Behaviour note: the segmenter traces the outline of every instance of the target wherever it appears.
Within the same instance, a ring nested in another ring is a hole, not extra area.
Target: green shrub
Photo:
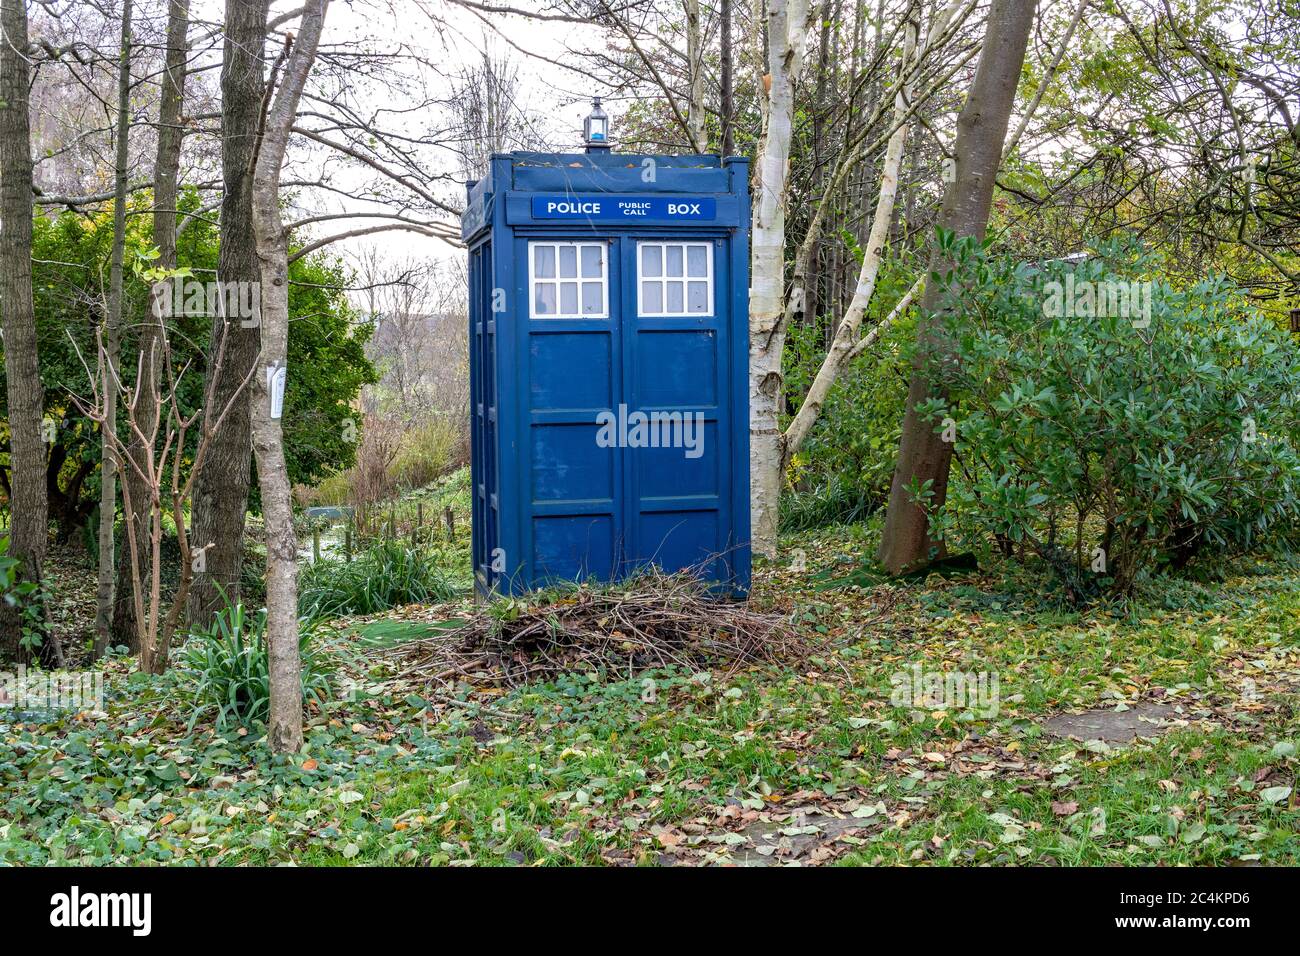
[[[354,561],[324,560],[303,566],[299,576],[299,612],[315,617],[369,614],[412,603],[430,603],[449,600],[457,596],[457,590],[429,553],[420,549],[412,549],[397,541],[381,541],[357,555]]]
[[[939,246],[958,265],[942,278],[951,302],[941,318],[943,348],[929,362],[930,375],[950,391],[920,408],[939,432],[955,433],[954,476],[945,506],[931,518],[937,536],[960,535],[1043,557],[1080,597],[1105,587],[1126,594],[1138,576],[1162,564],[1176,570],[1201,553],[1242,553],[1300,517],[1300,465],[1295,394],[1300,364],[1286,334],[1249,308],[1238,291],[1214,277],[1179,290],[1154,277],[1155,262],[1129,243],[1109,243],[1083,262],[1055,262],[1036,267],[991,257],[978,243],[944,234]],[[912,488],[919,501],[930,502],[932,488]],[[1115,291],[1128,288],[1129,307]],[[1091,310],[1084,296],[1096,292]]]
[[[35,654],[44,642],[44,624],[43,603],[46,593],[39,582],[18,580],[19,560],[8,555],[9,537],[0,537],[0,602],[16,609],[20,619],[21,634],[19,645],[30,654]]]
[[[269,714],[270,682],[266,638],[267,611],[263,608],[250,617],[242,604],[228,605],[219,611],[207,629],[193,631],[180,653],[183,673],[192,683],[197,706],[188,725],[192,728],[210,713],[217,731],[264,724]],[[329,696],[329,682],[320,661],[311,648],[312,627],[309,620],[301,620],[299,625],[302,689],[304,700],[322,701]]]

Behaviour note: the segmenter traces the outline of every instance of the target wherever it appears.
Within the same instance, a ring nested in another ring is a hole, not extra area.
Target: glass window
[[[559,248],[559,275],[563,278],[573,278],[577,276],[577,248],[573,246],[565,246]]]
[[[666,248],[667,253],[666,258],[667,265],[666,274],[672,277],[679,277],[683,276],[683,264],[684,248],[679,245],[671,245]]]
[[[607,246],[602,242],[531,242],[530,249],[531,318],[604,318],[608,316]]]
[[[539,277],[555,277],[555,246],[534,246],[535,252],[535,274]]]
[[[674,316],[709,315],[713,313],[712,242],[655,242],[639,242],[638,263],[638,312],[644,316]]]
[[[643,244],[641,248],[642,252],[642,274],[647,277],[658,277],[662,275],[662,249],[659,245]]]
[[[663,310],[663,304],[662,284],[654,281],[643,281],[641,285],[642,292],[640,310],[641,314],[660,314]]]

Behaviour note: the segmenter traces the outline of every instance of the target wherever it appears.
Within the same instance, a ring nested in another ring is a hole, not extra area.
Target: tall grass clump
[[[324,560],[307,565],[299,572],[299,612],[313,617],[325,617],[370,614],[413,603],[432,603],[453,599],[458,589],[438,566],[433,556],[423,549],[411,548],[398,541],[379,541],[350,561]]]
[[[207,628],[193,630],[180,655],[182,675],[192,683],[196,706],[189,722],[190,729],[210,715],[217,731],[264,724],[269,714],[270,694],[269,664],[266,640],[266,609],[249,614],[242,604],[226,604]],[[303,620],[299,627],[302,691],[304,701],[324,702],[330,691],[326,667],[310,645],[314,631],[310,621]]]
[[[834,524],[847,524],[864,520],[881,504],[880,497],[872,490],[865,489],[848,481],[834,477],[814,488],[788,492],[782,496],[780,503],[780,527],[783,532],[808,531]]]

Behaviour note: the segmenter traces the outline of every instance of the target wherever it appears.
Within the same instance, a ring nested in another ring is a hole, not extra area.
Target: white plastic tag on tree
[[[274,421],[282,417],[284,397],[287,377],[287,366],[274,365],[267,368],[267,388],[271,401],[270,416]]]

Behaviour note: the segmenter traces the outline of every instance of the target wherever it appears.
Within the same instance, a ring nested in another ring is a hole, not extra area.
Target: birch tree
[[[764,134],[758,162],[752,218],[750,314],[750,360],[749,367],[752,548],[762,555],[775,552],[780,485],[781,437],[778,420],[783,393],[781,365],[785,337],[784,316],[784,262],[786,206],[796,81],[803,63],[810,17],[809,0],[768,0],[768,72],[763,81],[767,90]]]
[[[755,221],[754,292],[751,296],[751,404],[763,403],[761,424],[751,411],[751,501],[753,549],[769,556],[776,551],[779,502],[786,466],[814,425],[830,389],[857,343],[866,311],[873,298],[894,213],[901,163],[909,125],[919,103],[926,102],[969,58],[962,58],[932,79],[918,100],[914,88],[923,68],[963,24],[976,4],[970,0],[952,0],[936,14],[924,42],[918,42],[920,9],[911,6],[902,26],[903,41],[891,114],[886,100],[864,124],[859,138],[846,140],[797,252],[788,296],[779,283],[776,292],[779,309],[774,327],[767,329],[761,340],[756,339],[755,298],[758,287],[758,225]],[[876,205],[855,290],[809,392],[786,431],[779,430],[778,419],[785,396],[780,370],[784,339],[790,324],[805,308],[805,288],[816,242],[834,201],[853,168],[878,149],[883,139],[885,150]],[[768,342],[763,382],[756,378],[755,351]],[[888,119],[888,133],[870,140],[865,133],[882,117]],[[776,392],[770,399],[761,393],[762,382]]]
[[[935,17],[925,43],[918,43],[920,9],[914,6],[909,10],[904,27],[904,39],[893,107],[893,130],[886,147],[880,175],[880,188],[855,290],[846,313],[838,324],[832,343],[808,391],[783,436],[778,481],[782,481],[790,459],[799,451],[817,419],[831,389],[852,354],[862,354],[858,346],[864,317],[873,298],[885,256],[887,240],[893,219],[899,182],[899,175],[915,92],[915,81],[922,62],[946,37],[950,27],[959,26],[973,5],[966,0],[953,0]],[[876,331],[876,336],[903,311],[896,307]],[[924,280],[918,280],[906,297],[910,302]],[[802,294],[802,289],[797,287],[793,298]]]
[[[707,148],[708,138],[705,123],[704,82],[704,35],[699,0],[684,0],[686,21],[688,73],[689,83],[688,136],[696,152],[703,152]]]
[[[954,148],[955,172],[946,190],[939,224],[959,237],[983,236],[988,222],[996,176],[999,169],[1037,0],[993,0],[979,62],[967,101],[959,116]],[[945,441],[915,409],[933,395],[931,384],[920,369],[926,358],[921,354],[910,381],[897,466],[893,479],[879,557],[890,573],[901,573],[942,555],[943,543],[928,536],[927,509],[944,504],[953,445]],[[936,284],[926,289],[917,333],[922,353],[943,347],[936,339],[933,323],[924,319],[943,307],[941,288]],[[944,264],[932,256],[932,271],[942,270]]]
[[[255,166],[253,186],[253,222],[261,284],[261,349],[258,373],[253,377],[252,432],[266,531],[267,559],[267,636],[270,677],[270,711],[267,739],[275,752],[294,752],[303,742],[296,566],[298,544],[292,521],[291,489],[286,466],[280,415],[287,378],[288,304],[288,263],[287,234],[280,212],[280,175],[302,92],[315,58],[329,0],[311,0],[304,7],[296,42],[289,35],[282,82],[267,116]]]

